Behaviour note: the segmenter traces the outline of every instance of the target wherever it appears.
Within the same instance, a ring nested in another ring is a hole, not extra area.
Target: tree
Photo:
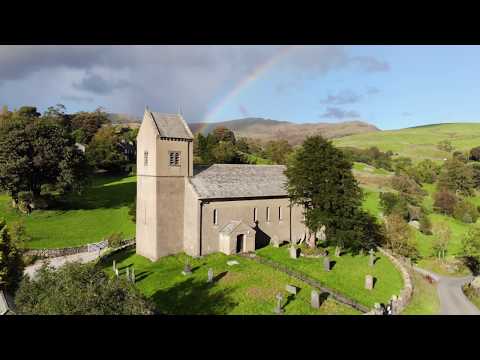
[[[42,121],[38,119],[27,121],[24,117],[23,120],[13,122],[5,133],[0,139],[0,190],[8,191],[14,201],[18,203],[18,194],[23,191],[32,192],[35,199],[40,196],[43,185],[50,185],[62,191],[79,191],[87,179],[88,169],[83,153],[76,148],[73,139],[66,129],[57,124]]]
[[[461,243],[461,255],[466,258],[467,262],[470,266],[469,267],[474,270],[474,274],[478,273],[480,258],[480,224],[476,224],[471,226],[469,230],[466,235],[462,238]]]
[[[236,149],[234,144],[230,142],[220,141],[213,149],[211,153],[212,157],[215,159],[215,163],[236,163],[240,162],[237,154]]]
[[[101,269],[90,263],[84,264],[78,263],[68,263],[58,269],[54,269],[45,265],[38,271],[35,282],[28,277],[23,278],[15,297],[16,309],[21,314],[50,315],[148,315],[153,313],[153,304],[145,298],[133,284],[124,278],[111,278]]]
[[[387,216],[393,213],[396,213],[400,215],[405,219],[408,215],[408,210],[407,206],[408,204],[404,197],[394,193],[389,192],[385,192],[380,194],[379,199],[380,197],[380,206],[382,210],[383,214]]]
[[[98,130],[98,131],[94,136],[86,150],[86,157],[90,166],[94,167],[98,169],[103,169],[113,173],[117,173],[124,172],[128,161],[124,154],[120,145],[120,138],[116,132],[114,127],[110,126],[105,126]]]
[[[432,235],[432,224],[427,214],[423,213],[422,212],[419,223],[419,231],[424,234],[427,235]]]
[[[288,156],[292,151],[292,147],[287,140],[278,140],[276,141],[269,141],[265,146],[264,157],[271,160],[276,164],[282,164],[282,165],[286,164]]]
[[[75,134],[74,136],[79,140],[84,140],[82,141],[76,141],[86,144],[88,144],[94,136],[98,129],[102,128],[102,125],[111,123],[108,116],[100,107],[96,111],[92,112],[79,112],[73,115],[71,122],[72,128]]]
[[[431,159],[425,159],[416,165],[414,175],[417,181],[418,182],[431,184],[435,182],[437,178],[439,171],[439,166],[435,164]]]
[[[390,249],[397,254],[414,259],[418,257],[418,252],[412,229],[403,218],[401,215],[395,213],[385,217],[384,227],[386,243],[386,247]]]
[[[479,214],[476,206],[464,199],[462,199],[456,203],[453,213],[454,218],[460,221],[467,223],[475,223],[479,216]]]
[[[287,189],[292,202],[304,206],[305,216],[305,224],[312,233],[316,233],[325,224],[327,238],[337,245],[342,244],[345,248],[349,248],[353,251],[374,246],[381,241],[381,236],[372,218],[367,214],[361,211],[362,193],[352,173],[352,163],[348,161],[342,151],[336,148],[328,141],[319,136],[314,136],[306,139],[301,147],[289,159],[285,173],[288,181]]]
[[[433,227],[433,233],[435,236],[434,241],[432,245],[432,250],[435,256],[436,256],[440,259],[445,259],[448,248],[451,238],[452,233],[450,228],[447,223],[443,222],[437,222]]]
[[[10,293],[14,293],[22,277],[23,271],[23,264],[20,252],[15,246],[10,235],[5,221],[0,219],[0,290],[4,289]]]
[[[440,150],[444,151],[449,152],[453,151],[454,148],[449,140],[443,140],[439,142],[438,141],[437,148]]]
[[[42,115],[38,112],[36,107],[30,106],[22,106],[16,111],[17,115],[21,116],[22,117],[33,118],[37,118],[41,116]]]
[[[480,161],[480,146],[476,147],[475,147],[470,150],[470,154],[469,159],[475,161]]]
[[[225,142],[233,144],[235,144],[236,140],[235,137],[234,132],[227,128],[223,126],[218,126],[213,130],[212,134],[215,139],[217,143],[220,142]]]
[[[456,204],[458,200],[455,194],[450,191],[446,188],[440,188],[434,195],[434,202],[433,207],[435,211],[445,214],[449,215],[453,215],[454,209]]]
[[[20,220],[20,221],[15,222],[11,223],[10,229],[11,239],[14,245],[17,249],[24,249],[26,248],[26,244],[31,240],[31,238],[27,233],[26,228],[24,222]]]
[[[445,162],[439,177],[438,186],[441,187],[445,187],[450,190],[465,196],[469,196],[473,195],[474,189],[473,171],[471,167],[454,157]]]
[[[396,175],[392,178],[391,182],[393,189],[397,190],[400,196],[405,198],[408,203],[415,205],[419,205],[422,199],[425,195],[425,191],[411,178],[405,174]]]
[[[393,160],[395,173],[398,175],[405,173],[408,174],[410,169],[412,166],[412,162],[411,158],[407,157],[398,157]]]

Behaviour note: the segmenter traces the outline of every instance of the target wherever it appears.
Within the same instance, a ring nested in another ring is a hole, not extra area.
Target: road
[[[422,274],[427,274],[437,281],[437,291],[440,302],[440,315],[480,315],[480,310],[473,304],[472,304],[464,294],[462,288],[463,285],[473,280],[473,276],[463,277],[453,277],[441,276],[432,272],[419,268],[415,268],[416,271]]]
[[[99,257],[99,252],[95,251],[93,252],[85,252],[71,255],[52,258],[35,262],[34,264],[26,267],[24,273],[29,275],[31,279],[34,278],[36,273],[41,266],[47,261],[49,262],[51,267],[58,268],[69,262],[79,261],[82,263],[93,261]],[[103,254],[103,249],[100,254]]]

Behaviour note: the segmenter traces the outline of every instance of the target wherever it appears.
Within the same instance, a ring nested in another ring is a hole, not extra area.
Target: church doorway
[[[237,234],[236,249],[236,253],[240,253],[243,252],[244,246],[244,239],[245,235],[243,234],[239,234],[238,236]]]

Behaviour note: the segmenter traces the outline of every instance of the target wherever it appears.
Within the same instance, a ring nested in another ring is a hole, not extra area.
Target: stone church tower
[[[181,115],[150,112],[147,107],[137,138],[137,204],[136,227],[136,249],[137,253],[152,260],[156,260],[163,256],[177,253],[183,251],[184,227],[184,201],[186,180],[193,175],[193,136],[188,126]]]

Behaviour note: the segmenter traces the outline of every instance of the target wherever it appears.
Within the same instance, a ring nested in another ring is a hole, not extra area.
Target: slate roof
[[[177,114],[168,114],[156,112],[149,112],[151,116],[155,123],[161,137],[166,137],[188,139],[193,139],[193,135],[190,130],[187,124],[181,115]]]
[[[256,165],[234,164],[215,164],[204,170],[197,173],[194,177],[190,178],[190,182],[201,199],[218,198],[240,198],[257,197],[288,196],[286,189],[286,177],[284,174],[285,166],[281,165]]]

